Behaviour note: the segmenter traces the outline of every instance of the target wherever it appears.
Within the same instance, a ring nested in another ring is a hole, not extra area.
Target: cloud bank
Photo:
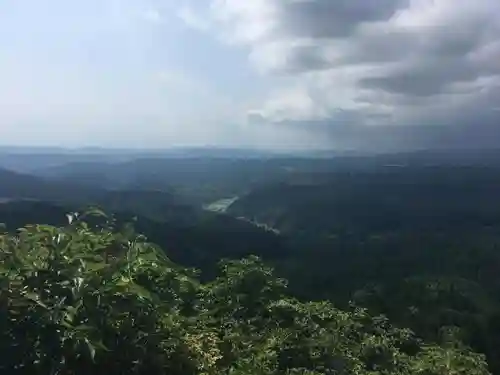
[[[204,10],[193,4],[184,6],[183,14],[191,26],[210,33],[227,45],[247,49],[250,63],[263,77],[273,77],[279,84],[267,97],[248,110],[249,123],[309,130],[323,140],[326,136],[332,145],[370,148],[441,147],[500,147],[500,2],[495,0],[213,0]]]

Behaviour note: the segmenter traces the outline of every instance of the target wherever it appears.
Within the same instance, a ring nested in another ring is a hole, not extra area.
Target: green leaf
[[[153,294],[143,287],[137,284],[132,282],[133,283],[128,284],[129,291],[133,292],[134,293],[140,298],[145,299],[149,301],[155,301],[156,299],[153,295]]]
[[[38,294],[30,292],[26,293],[25,292],[23,296],[29,300],[30,300],[34,302],[40,306],[46,308],[44,309],[48,309],[48,308],[45,304],[40,301],[40,298]]]
[[[84,340],[86,344],[89,351],[89,355],[90,355],[92,361],[93,361],[94,363],[95,359],[96,350],[93,344],[86,338]]]
[[[97,262],[85,262],[85,267],[87,271],[93,272],[97,272],[108,267],[109,267],[109,265],[103,262],[95,263]]]

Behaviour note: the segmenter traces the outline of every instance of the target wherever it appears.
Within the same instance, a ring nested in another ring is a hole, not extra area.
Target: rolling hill
[[[301,181],[272,184],[255,190],[241,197],[227,208],[227,212],[234,216],[243,216],[273,226],[285,233],[298,233],[303,231],[316,235],[324,234],[329,235],[350,232],[379,232],[401,230],[418,230],[456,228],[475,228],[500,224],[500,172],[496,169],[473,167],[430,167],[388,168],[373,172],[333,173],[324,175],[320,178],[313,176],[308,179],[303,177]]]

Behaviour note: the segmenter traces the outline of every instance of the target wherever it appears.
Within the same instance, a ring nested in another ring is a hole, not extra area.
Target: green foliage
[[[404,374],[440,375],[445,374],[488,374],[483,356],[473,353],[453,337],[441,346],[423,345],[409,330],[394,328],[384,317],[371,317],[366,310],[357,308],[341,311],[328,302],[300,302],[286,295],[286,281],[274,276],[272,270],[255,257],[221,263],[220,275],[208,284],[197,282],[194,271],[182,268],[171,262],[162,251],[127,226],[119,230],[100,212],[94,211],[88,216],[71,215],[71,224],[60,228],[43,225],[26,226],[15,235],[0,235],[0,350],[0,369],[3,374],[183,374],[249,374],[357,374],[361,375]]]
[[[177,351],[182,349],[185,334],[186,318],[178,314],[183,302],[182,294],[191,289],[191,279],[181,279],[178,269],[154,246],[146,244],[140,236],[131,237],[126,231],[114,233],[108,228],[91,228],[84,222],[78,220],[66,229],[37,225],[22,229],[17,236],[1,236],[2,267],[0,271],[2,287],[2,370],[21,373],[52,373],[66,369],[77,369],[83,373],[100,369],[112,373],[121,373],[140,368],[158,371],[171,363],[182,365],[180,361],[174,360]]]

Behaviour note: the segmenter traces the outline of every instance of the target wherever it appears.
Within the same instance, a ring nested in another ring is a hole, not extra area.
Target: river
[[[236,196],[234,197],[221,199],[213,202],[209,204],[203,206],[203,210],[210,211],[215,213],[224,214],[228,214],[228,208],[235,202],[240,198]],[[257,227],[274,233],[278,235],[281,233],[278,229],[271,227],[265,223],[261,223],[250,219],[245,217],[236,217],[236,219],[247,222]]]

